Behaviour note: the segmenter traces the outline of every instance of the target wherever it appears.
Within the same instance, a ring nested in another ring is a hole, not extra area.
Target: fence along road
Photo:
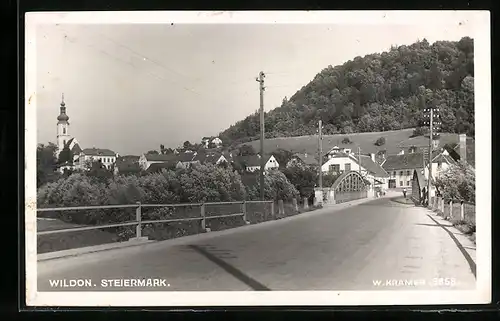
[[[475,279],[462,253],[444,229],[436,227],[436,223],[429,217],[427,209],[393,202],[389,197],[366,201],[358,201],[356,205],[343,204],[326,208],[292,218],[235,230],[228,233],[201,235],[184,242],[180,239],[171,243],[147,245],[136,248],[91,254],[79,257],[42,262],[38,264],[38,291],[116,291],[131,290],[164,291],[210,291],[253,290],[262,291],[285,290],[404,290],[437,288],[474,289]],[[165,280],[168,286],[148,287],[102,287],[101,279],[156,278]],[[48,280],[90,279],[90,287],[51,287]],[[404,280],[417,280],[427,282],[416,286],[397,282]]]

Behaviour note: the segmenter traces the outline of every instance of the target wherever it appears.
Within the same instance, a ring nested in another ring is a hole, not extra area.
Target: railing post
[[[460,204],[460,215],[461,221],[464,221],[465,220],[464,205],[464,201],[461,201]]]
[[[449,216],[451,220],[453,217],[453,202],[451,199],[449,202]]]
[[[275,208],[274,208],[275,206],[274,199],[271,203],[271,219],[274,220],[275,218]]]
[[[283,200],[279,200],[278,203],[279,216],[284,216],[284,204]]]
[[[445,201],[443,197],[441,200],[440,208],[441,206],[440,211],[440,212],[443,216],[445,215],[444,210],[444,203]]]
[[[245,224],[250,224],[250,223],[247,219],[247,212],[246,201],[243,201],[242,205],[243,219],[243,220]]]
[[[303,208],[306,210],[309,208],[308,199],[307,197],[304,197],[304,203]]]
[[[202,217],[201,223],[201,227],[204,232],[206,231],[206,219],[205,208],[205,204],[203,203],[200,208],[201,214],[201,219]]]
[[[298,207],[298,203],[296,198],[292,198],[294,199],[292,200],[295,211],[297,212],[299,211]]]
[[[139,239],[142,237],[142,209],[141,202],[137,202],[135,203],[139,206],[136,209],[136,219],[137,223],[136,230],[136,238]]]

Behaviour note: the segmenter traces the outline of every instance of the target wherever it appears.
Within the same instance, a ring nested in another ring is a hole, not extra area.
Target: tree
[[[293,154],[291,151],[279,148],[273,152],[273,154],[277,161],[280,167],[281,168],[285,168],[287,164],[292,158]]]
[[[283,100],[280,106],[265,114],[266,137],[285,137],[315,134],[319,118],[330,130],[334,128],[345,134],[367,131],[386,131],[419,126],[418,122],[421,118],[425,103],[431,103],[435,99],[449,107],[451,114],[455,114],[459,108],[467,109],[469,117],[449,117],[443,129],[449,132],[460,133],[464,131],[469,136],[474,137],[474,48],[472,39],[465,37],[458,41],[438,41],[431,45],[424,41],[407,46],[395,46],[388,52],[371,54],[349,61],[342,65],[324,68],[307,84],[289,98]],[[230,145],[234,142],[241,144],[249,141],[258,140],[260,122],[258,113],[254,113],[231,126],[220,134],[224,142]]]
[[[58,156],[58,163],[61,164],[68,162],[72,163],[73,161],[73,153],[69,148],[68,146],[65,146]]]
[[[183,146],[185,149],[189,149],[192,145],[189,141],[185,141],[183,144]]]
[[[56,171],[57,160],[56,156],[57,146],[53,143],[49,142],[47,145],[43,144],[39,144],[37,147],[37,188],[47,183],[57,180],[61,176]]]
[[[376,140],[375,144],[376,146],[380,146],[384,145],[386,141],[385,142],[385,137],[380,137]]]
[[[465,201],[466,202],[475,203],[475,171],[466,163],[461,162],[451,166],[443,172],[441,176],[436,179],[436,186],[440,191],[444,198],[456,199]]]
[[[314,192],[314,188],[318,181],[318,172],[312,168],[308,167],[292,166],[284,169],[283,172],[284,174],[291,184],[293,184],[298,191],[301,198],[306,197],[310,197]]]
[[[418,127],[413,130],[412,137],[423,136],[427,134],[428,132],[428,128],[426,127]]]
[[[250,145],[242,145],[239,149],[239,155],[242,156],[256,155],[257,153],[254,148]]]
[[[348,138],[350,137],[344,137],[342,141],[342,144],[350,144],[353,142]]]

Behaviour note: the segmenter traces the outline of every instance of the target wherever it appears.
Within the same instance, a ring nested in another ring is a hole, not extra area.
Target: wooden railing
[[[429,208],[437,212],[444,217],[450,220],[455,220],[466,221],[471,222],[475,224],[475,204],[466,202],[462,200],[444,198],[442,197],[431,197],[429,204]]]
[[[135,220],[131,221],[111,224],[101,224],[89,226],[42,231],[38,231],[36,235],[46,235],[50,234],[74,232],[89,230],[94,230],[106,228],[130,226],[136,226],[135,238],[142,238],[142,225],[157,223],[172,223],[177,222],[200,221],[202,230],[207,231],[206,224],[207,220],[241,216],[244,222],[248,225],[247,214],[247,204],[255,204],[262,203],[271,205],[271,216],[275,217],[274,208],[274,201],[242,201],[240,202],[220,202],[202,203],[180,204],[143,204],[139,202],[135,204],[123,205],[88,206],[68,207],[44,208],[37,208],[37,213],[50,212],[78,211],[91,210],[118,209],[135,208]],[[153,220],[143,220],[142,210],[145,208],[155,208],[194,207],[200,207],[199,217],[174,218]],[[220,215],[206,215],[206,207],[215,205],[241,205],[239,212]],[[282,212],[283,203],[281,200],[279,211]]]

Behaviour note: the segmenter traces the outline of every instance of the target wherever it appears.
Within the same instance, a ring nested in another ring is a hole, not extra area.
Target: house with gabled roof
[[[317,158],[313,155],[305,153],[294,153],[291,158],[286,165],[286,167],[297,166],[312,167],[310,166],[314,167],[319,165],[319,162]]]
[[[428,163],[429,163],[427,154],[420,152],[412,152],[395,155],[389,155],[381,166],[389,173],[389,188],[411,188],[414,171],[422,172],[426,180],[429,176],[428,169]],[[439,178],[444,171],[454,164],[456,164],[456,162],[449,154],[446,149],[440,149],[432,152],[431,163],[432,161],[432,178]]]
[[[142,170],[147,170],[152,164],[159,163],[175,162],[176,165],[177,163],[177,154],[142,154],[139,159],[139,166],[140,166]]]
[[[116,161],[118,154],[110,149],[104,149],[98,148],[92,147],[94,148],[86,148],[81,151],[78,157],[79,168],[84,168],[86,163],[91,162],[98,162],[102,163],[103,167],[107,169],[112,169]]]
[[[424,153],[410,153],[406,154],[389,155],[381,165],[384,169],[389,175],[388,184],[388,189],[399,188],[409,188],[412,186],[412,182],[413,174],[415,170],[420,171],[424,171]]]
[[[206,152],[208,153],[202,152],[198,152],[196,156],[194,157],[193,161],[197,162],[201,164],[209,164],[218,165],[224,162],[229,163],[229,162],[223,154],[219,152]]]
[[[260,171],[261,165],[261,160],[260,155],[256,154],[257,155],[253,155],[237,156],[233,157],[233,162],[238,164],[242,167],[248,172],[253,172]],[[274,156],[270,154],[265,155],[265,161],[264,170],[266,171],[279,168],[279,164]]]
[[[201,145],[205,148],[209,148],[212,146],[216,148],[218,148],[222,146],[222,140],[218,137],[203,137],[201,141]]]

